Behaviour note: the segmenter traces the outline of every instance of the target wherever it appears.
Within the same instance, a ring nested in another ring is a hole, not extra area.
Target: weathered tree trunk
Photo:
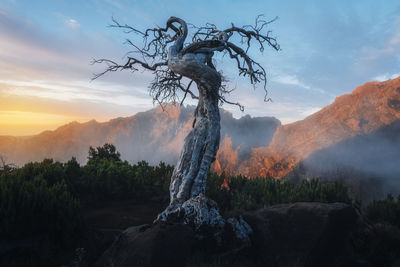
[[[212,228],[217,241],[221,241],[221,236],[227,223],[234,232],[237,238],[249,245],[250,243],[249,235],[252,231],[249,225],[241,218],[231,218],[225,221],[220,214],[216,203],[212,200],[205,197],[206,181],[212,162],[215,160],[220,140],[220,117],[218,104],[219,100],[219,91],[221,84],[221,76],[209,61],[212,54],[192,53],[181,54],[183,43],[187,35],[187,27],[185,22],[177,18],[171,18],[169,22],[180,22],[182,34],[169,49],[168,58],[168,67],[175,73],[187,77],[195,82],[199,92],[199,99],[195,114],[194,127],[185,139],[183,148],[180,157],[172,175],[170,187],[170,204],[163,212],[158,215],[156,221],[179,221],[191,225],[197,230]]]
[[[209,84],[205,85],[198,84],[200,99],[196,111],[195,118],[196,122],[195,126],[185,139],[183,148],[178,162],[173,174],[170,187],[170,194],[171,204],[182,203],[190,198],[205,192],[206,180],[210,167],[215,158],[219,146],[220,134],[220,118],[218,106],[218,99],[215,95],[218,91],[218,87]]]
[[[206,57],[202,54],[190,54],[180,55],[179,52],[186,34],[185,29],[180,40],[177,40],[175,44],[170,48],[169,53],[168,66],[176,73],[189,78],[196,83],[199,93],[199,99],[195,114],[195,118],[194,127],[185,139],[183,148],[177,164],[172,175],[170,187],[170,205],[164,212],[159,215],[158,220],[167,220],[168,214],[175,211],[187,200],[205,193],[206,184],[206,180],[212,163],[215,159],[217,151],[219,147],[220,135],[220,117],[218,105],[219,100],[218,95],[221,84],[221,76],[216,70],[211,67],[206,65]]]
[[[214,228],[216,235],[225,231],[230,226],[237,238],[249,244],[249,234],[252,228],[241,218],[230,218],[225,221],[220,214],[216,203],[205,196],[207,177],[212,163],[215,159],[220,139],[220,116],[218,106],[219,102],[233,104],[243,108],[239,103],[233,103],[225,99],[221,85],[221,75],[216,70],[212,62],[212,58],[215,52],[226,52],[235,63],[240,75],[249,77],[251,84],[263,83],[266,91],[266,73],[264,68],[246,53],[254,41],[262,53],[266,44],[279,51],[279,46],[274,38],[269,36],[270,30],[266,34],[262,33],[264,27],[275,20],[267,21],[258,15],[254,26],[237,27],[233,24],[228,28],[222,31],[212,24],[207,24],[201,27],[196,27],[190,43],[184,46],[189,31],[185,21],[176,17],[169,17],[165,27],[148,28],[144,32],[127,25],[123,25],[114,20],[111,26],[124,29],[128,33],[134,33],[142,36],[144,42],[143,49],[137,46],[128,39],[127,42],[135,48],[132,52],[139,52],[139,57],[127,56],[127,61],[122,65],[107,59],[94,60],[93,63],[104,63],[108,66],[105,71],[95,75],[94,79],[107,73],[122,70],[138,71],[142,68],[153,71],[155,78],[150,87],[150,92],[156,100],[162,103],[172,99],[174,102],[177,98],[177,92],[184,91],[185,96],[189,93],[193,98],[197,98],[190,88],[193,81],[197,86],[199,93],[193,129],[185,139],[183,148],[178,162],[174,170],[170,186],[170,204],[157,218],[155,222],[160,221],[181,222],[191,225],[200,233],[202,228]],[[244,48],[230,41],[232,36],[239,37]],[[183,76],[191,80],[186,87],[182,82]]]

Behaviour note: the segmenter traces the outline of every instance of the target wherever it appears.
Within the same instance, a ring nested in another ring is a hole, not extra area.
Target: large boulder
[[[351,206],[341,203],[326,204],[320,203],[295,203],[271,206],[255,211],[245,213],[235,219],[227,219],[222,236],[222,242],[212,243],[213,238],[199,240],[198,231],[189,224],[181,223],[160,223],[152,225],[128,228],[101,257],[95,266],[99,267],[146,266],[230,266],[234,265],[247,266],[271,266],[275,267],[320,266],[370,266],[359,264],[354,259],[349,239],[349,235],[357,224],[358,215]],[[246,235],[250,234],[250,242],[246,243],[236,241],[243,240],[236,229],[241,229]]]
[[[156,224],[151,226],[147,225],[127,228],[101,257],[95,264],[96,267],[128,267],[139,266],[143,267],[152,266],[185,266],[187,258],[190,256],[195,240],[195,235],[191,228],[183,224]]]
[[[262,262],[264,266],[284,267],[305,266],[351,266],[347,248],[347,241],[350,233],[356,225],[358,216],[355,210],[349,205],[342,203],[325,204],[323,203],[295,203],[271,206],[257,211],[245,213],[243,217],[249,223],[253,230],[252,240],[254,257],[258,257],[258,262]]]

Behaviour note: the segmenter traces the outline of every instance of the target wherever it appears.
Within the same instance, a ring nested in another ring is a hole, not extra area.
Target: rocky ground
[[[242,217],[252,229],[250,236],[250,244],[240,241],[229,227],[225,229],[218,243],[213,232],[205,230],[200,234],[190,226],[180,223],[164,223],[150,224],[158,212],[164,208],[160,203],[140,203],[132,201],[109,202],[101,203],[97,206],[83,206],[85,216],[90,226],[77,243],[76,250],[64,251],[52,256],[50,261],[46,254],[46,241],[37,237],[14,244],[0,244],[0,254],[4,252],[7,257],[1,258],[0,266],[72,266],[76,267],[95,266],[100,267],[147,266],[267,266],[279,267],[322,266],[363,266],[367,267],[400,266],[400,229],[383,223],[370,223],[352,206],[341,203],[324,204],[303,202],[270,206],[262,209],[236,214],[236,218]],[[37,255],[42,255],[45,260],[41,260]]]
[[[319,203],[296,203],[272,206],[255,211],[243,213],[243,217],[253,229],[250,246],[242,243],[230,233],[226,231],[220,243],[214,241],[211,234],[205,234],[200,241],[198,235],[189,226],[182,224],[165,224],[145,225],[127,228],[96,262],[95,266],[192,266],[283,266],[287,267],[294,266],[398,266],[400,239],[399,231],[385,225],[371,225],[364,221],[355,208],[342,203],[325,204]]]

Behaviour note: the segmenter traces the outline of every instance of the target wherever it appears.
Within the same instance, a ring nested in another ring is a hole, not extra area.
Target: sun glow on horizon
[[[44,113],[36,112],[17,111],[13,110],[9,110],[5,111],[0,111],[0,135],[5,135],[22,136],[38,134],[46,130],[53,130],[63,125],[73,121],[78,121],[82,122],[90,120],[89,118],[81,118],[78,120],[75,118],[59,114]]]

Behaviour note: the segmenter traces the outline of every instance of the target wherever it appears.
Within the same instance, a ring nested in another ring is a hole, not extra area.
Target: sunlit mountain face
[[[331,104],[303,120],[287,125],[280,126],[275,133],[270,144],[266,147],[258,148],[254,150],[252,156],[248,161],[241,164],[240,172],[251,177],[258,176],[271,176],[277,178],[281,178],[287,174],[302,160],[306,158],[314,152],[334,145],[353,137],[373,134],[383,127],[396,123],[400,118],[400,78],[381,82],[371,82],[358,87],[350,94],[343,95],[339,97]],[[386,153],[384,150],[378,153]],[[386,152],[390,155],[390,150]]]

